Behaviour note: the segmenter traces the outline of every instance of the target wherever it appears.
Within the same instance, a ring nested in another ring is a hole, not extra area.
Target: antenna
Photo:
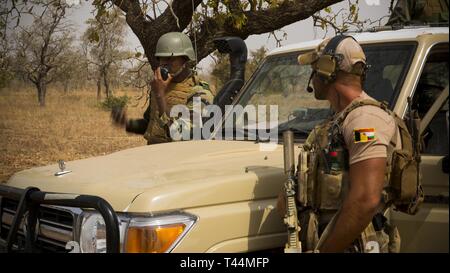
[[[191,15],[193,16],[192,25],[191,23],[194,38],[194,42],[195,60],[195,66],[194,70],[195,72],[197,71],[198,61],[198,50],[197,46],[196,31],[194,26],[195,20],[195,15],[194,17],[195,9],[194,0],[191,0],[192,6],[192,10],[193,14]]]

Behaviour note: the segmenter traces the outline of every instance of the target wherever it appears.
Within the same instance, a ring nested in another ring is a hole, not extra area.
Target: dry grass
[[[127,134],[124,129],[112,126],[109,112],[102,109],[97,104],[95,92],[91,90],[73,91],[65,95],[60,90],[50,89],[47,94],[46,107],[39,107],[37,102],[36,91],[32,89],[26,90],[0,90],[0,182],[5,182],[14,172],[36,166],[41,166],[55,163],[60,159],[67,161],[107,154],[128,148],[145,145],[146,141],[139,135]],[[144,98],[135,108],[136,98],[139,92],[129,90],[117,91],[116,95],[126,94],[134,98],[128,110],[130,117],[141,117],[145,109],[143,108]]]

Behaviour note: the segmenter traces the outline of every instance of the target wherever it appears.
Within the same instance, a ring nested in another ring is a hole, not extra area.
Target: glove
[[[128,121],[126,108],[118,107],[113,107],[111,111],[111,118],[114,125],[121,127],[125,127]]]

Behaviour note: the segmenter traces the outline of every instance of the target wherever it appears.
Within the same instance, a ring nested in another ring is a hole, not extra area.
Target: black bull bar
[[[52,205],[66,207],[73,207],[90,209],[94,209],[100,213],[104,219],[106,231],[106,251],[109,253],[120,253],[120,238],[118,217],[109,203],[103,199],[97,196],[85,195],[78,195],[63,193],[44,192],[35,187],[29,187],[25,189],[21,189],[4,185],[0,185],[0,225],[1,225],[3,212],[2,199],[7,198],[18,202],[18,206],[5,243],[6,252],[11,252],[23,217],[27,211],[27,215],[28,227],[25,236],[25,252],[32,252],[34,248],[35,229],[40,205]]]

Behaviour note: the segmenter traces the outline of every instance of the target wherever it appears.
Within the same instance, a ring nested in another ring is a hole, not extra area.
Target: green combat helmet
[[[157,42],[155,56],[158,57],[184,56],[188,57],[190,61],[195,61],[195,53],[191,41],[187,35],[180,32],[170,32],[161,36]]]

